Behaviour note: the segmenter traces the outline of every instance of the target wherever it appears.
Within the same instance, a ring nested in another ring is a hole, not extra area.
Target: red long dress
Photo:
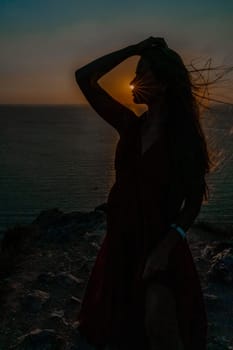
[[[182,185],[180,189],[180,198],[172,194],[173,185],[171,181],[174,177],[170,165],[166,146],[163,135],[153,143],[151,147],[141,155],[141,118],[132,122],[125,134],[120,137],[116,149],[115,160],[116,180],[108,195],[107,208],[107,231],[97,257],[86,287],[78,318],[80,325],[80,331],[92,345],[102,345],[110,343],[122,344],[126,349],[149,349],[145,332],[144,320],[145,310],[145,290],[148,282],[142,281],[142,274],[146,259],[151,251],[168,232],[170,223],[174,222],[183,200]],[[180,334],[185,350],[206,350],[207,317],[199,278],[187,241],[180,239],[169,255],[169,263],[167,271],[159,271],[153,276],[153,280],[164,284],[170,288],[174,294],[178,311],[177,316]]]

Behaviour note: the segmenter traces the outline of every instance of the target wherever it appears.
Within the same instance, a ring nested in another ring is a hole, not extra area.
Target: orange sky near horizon
[[[176,2],[169,0],[157,3],[152,0],[148,0],[142,4],[137,0],[110,2],[106,0],[100,0],[96,3],[87,1],[81,3],[74,0],[42,0],[38,2],[27,0],[18,0],[10,1],[2,0],[0,4],[0,40],[1,44],[0,67],[0,104],[82,104],[87,102],[76,83],[74,74],[75,70],[97,58],[126,46],[134,44],[151,36],[164,37],[169,46],[180,54],[187,66],[193,59],[200,61],[199,67],[204,65],[208,59],[212,59],[212,66],[225,65],[229,67],[233,65],[232,37],[233,33],[232,16],[233,4],[231,0],[219,0],[189,2],[182,0]],[[115,98],[124,104],[133,104],[129,82],[133,79],[136,66],[139,56],[134,56],[124,61],[100,80],[102,86]],[[233,79],[232,74],[226,77],[228,81],[217,83],[210,91],[213,98],[220,99],[233,104]]]
[[[33,72],[31,79],[25,79],[22,75],[22,79],[14,80],[14,88],[17,92],[16,95],[12,94],[12,90],[6,90],[1,93],[1,103],[12,104],[88,104],[88,102],[76,83],[74,71],[81,66],[77,66],[69,71],[67,68],[67,76],[57,77],[47,75],[43,76],[38,72]],[[121,103],[127,105],[131,105],[131,107],[136,113],[140,113],[147,109],[145,105],[138,105],[134,104],[132,96],[132,91],[129,84],[135,75],[135,71],[137,63],[140,58],[139,56],[133,56],[124,61],[99,80],[99,84],[112,96]],[[210,91],[215,95],[224,100],[233,103],[233,92],[220,83]],[[184,62],[191,62],[191,55],[185,55],[187,56]],[[45,88],[48,84],[53,87],[49,90]],[[90,62],[90,56],[86,60],[86,64]],[[202,67],[205,61],[206,60],[202,60]]]

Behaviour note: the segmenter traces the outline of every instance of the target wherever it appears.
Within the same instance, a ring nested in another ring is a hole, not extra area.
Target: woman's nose
[[[135,77],[130,83],[129,85],[135,87],[136,87],[137,83],[137,79]]]

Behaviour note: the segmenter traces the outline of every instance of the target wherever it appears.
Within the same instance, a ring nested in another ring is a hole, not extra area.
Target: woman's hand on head
[[[142,41],[135,45],[136,50],[138,51],[136,52],[140,55],[146,50],[158,47],[168,47],[164,39],[165,38],[158,37],[154,37],[150,36],[150,37]]]

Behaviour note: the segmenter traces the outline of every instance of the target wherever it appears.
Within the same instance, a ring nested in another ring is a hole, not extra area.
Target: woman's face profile
[[[161,84],[157,81],[156,80],[154,75],[150,67],[150,65],[148,61],[142,58],[141,58],[138,63],[136,69],[136,75],[134,79],[130,82],[130,84],[132,91],[133,97],[133,101],[138,104],[148,104],[155,101],[156,97],[161,90]]]

